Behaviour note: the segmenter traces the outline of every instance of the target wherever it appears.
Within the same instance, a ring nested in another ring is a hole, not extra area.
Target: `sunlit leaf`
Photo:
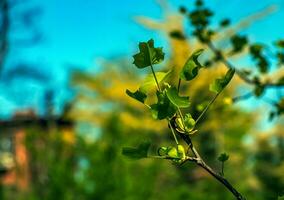
[[[196,51],[188,58],[188,59],[185,64],[181,72],[180,73],[180,78],[184,80],[189,81],[196,77],[200,68],[202,67],[198,60],[198,58],[201,54],[203,51],[203,49],[201,49]]]
[[[233,77],[235,72],[235,69],[231,68],[232,69],[229,69],[224,77],[216,79],[213,83],[211,83],[209,88],[211,92],[219,93],[226,87]]]
[[[166,93],[168,98],[171,102],[173,104],[177,107],[182,108],[184,108],[189,107],[190,103],[189,101],[189,97],[183,97],[179,96],[177,89],[175,87],[171,87],[166,89]]]
[[[159,151],[158,152],[160,156],[169,156],[171,158],[177,159],[181,159],[185,158],[185,150],[183,146],[181,145],[177,145],[177,147],[163,147],[159,148]]]
[[[186,131],[190,131],[194,128],[195,124],[195,120],[192,118],[191,114],[187,113],[184,118],[184,123],[186,130]]]
[[[127,89],[126,92],[127,95],[138,101],[142,103],[144,103],[147,97],[147,95],[143,92],[140,90],[134,91],[136,92],[131,92],[131,91]]]
[[[157,48],[154,47],[154,40],[152,39],[148,40],[150,41],[144,42],[140,42],[139,45],[139,50],[141,51],[133,56],[135,66],[139,68],[143,68],[147,67],[151,65],[157,64],[163,61],[164,59],[164,52],[163,52],[161,47]]]
[[[146,158],[148,155],[148,151],[150,147],[150,142],[144,142],[138,145],[140,146],[137,147],[124,147],[122,150],[122,154],[132,159],[137,159]]]
[[[183,146],[181,145],[179,145],[177,146],[178,158],[183,158],[181,159],[185,158],[185,150]]]
[[[153,74],[148,74],[145,78],[143,83],[142,84],[139,89],[140,91],[146,94],[151,91],[157,88],[156,82],[154,77]],[[156,77],[158,81],[159,85],[161,85],[168,80],[171,75],[172,70],[167,72],[156,72]]]

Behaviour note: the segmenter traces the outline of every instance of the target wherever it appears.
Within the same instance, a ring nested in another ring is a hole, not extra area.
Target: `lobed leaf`
[[[189,107],[190,103],[189,101],[189,97],[183,97],[179,96],[178,91],[175,87],[171,87],[166,89],[166,93],[168,98],[171,102],[173,104],[177,107],[181,108],[185,108]]]
[[[133,65],[134,63],[136,67],[140,68],[144,68],[152,65],[157,64],[163,61],[164,59],[164,52],[163,52],[161,47],[157,48],[154,47],[154,40],[152,39],[148,40],[150,41],[144,42],[140,42],[139,45],[139,50],[141,51],[133,56],[134,60]]]
[[[127,95],[138,101],[142,103],[144,103],[147,97],[147,95],[143,92],[140,90],[134,91],[136,92],[131,92],[131,91],[127,89],[126,92]]]
[[[209,88],[211,92],[219,93],[226,87],[233,77],[235,72],[235,69],[234,68],[230,68],[227,72],[224,77],[216,79],[213,83],[211,83]]]
[[[152,75],[154,74],[148,74],[145,78],[143,83],[142,84],[139,89],[140,91],[146,94],[147,93],[157,88],[156,83],[154,76]],[[156,77],[158,81],[159,85],[161,85],[168,80],[172,73],[171,69],[170,71],[166,72],[156,72]]]
[[[201,54],[203,51],[203,49],[201,49],[196,51],[189,57],[180,73],[180,78],[183,80],[189,81],[196,77],[198,74],[199,69],[202,67],[198,60],[198,58]]]

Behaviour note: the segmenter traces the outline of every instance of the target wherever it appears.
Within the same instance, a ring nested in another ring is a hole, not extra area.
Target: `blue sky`
[[[12,46],[9,55],[8,61],[4,71],[8,71],[13,69],[15,63],[26,61],[33,63],[32,70],[42,73],[47,78],[43,81],[27,78],[17,78],[12,81],[0,81],[0,117],[3,118],[9,116],[14,112],[22,108],[34,108],[37,112],[42,112],[43,98],[43,93],[46,89],[53,90],[55,94],[55,100],[56,110],[59,111],[63,104],[71,98],[73,94],[68,85],[68,78],[72,69],[76,68],[84,70],[95,71],[97,67],[96,59],[101,58],[110,58],[114,56],[131,56],[135,50],[136,45],[139,41],[157,37],[157,34],[144,29],[138,25],[133,21],[133,17],[137,15],[143,15],[158,19],[161,19],[161,11],[155,0],[125,0],[121,1],[113,0],[50,0],[46,1],[42,0],[31,0],[29,6],[37,6],[41,8],[42,13],[36,20],[37,25],[43,34],[43,39],[41,43],[31,48],[27,48]],[[278,5],[278,12],[265,18],[266,19],[258,22],[245,31],[253,41],[262,41],[268,43],[284,36],[284,0],[213,0],[208,1],[208,6],[216,12],[216,18],[229,17],[234,23],[246,16],[262,9],[269,5],[274,4]],[[179,5],[191,5],[192,0],[170,0],[173,9],[177,9]],[[161,44],[164,40],[156,38]]]

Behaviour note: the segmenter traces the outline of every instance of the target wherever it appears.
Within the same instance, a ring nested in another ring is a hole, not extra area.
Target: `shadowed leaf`
[[[150,41],[144,42],[140,42],[139,45],[139,50],[141,51],[133,56],[135,66],[139,68],[144,68],[152,65],[157,64],[163,61],[164,59],[164,52],[163,52],[161,47],[159,48],[155,48],[154,45],[154,40],[152,39],[148,40]]]
[[[140,102],[143,103],[144,103],[147,97],[147,95],[141,91],[140,90],[134,91],[136,92],[131,92],[131,91],[127,89],[126,92],[126,94],[134,99],[135,99]]]
[[[178,107],[183,108],[189,107],[190,103],[189,101],[189,97],[183,97],[179,96],[177,89],[175,87],[171,87],[166,90],[166,93],[168,98],[171,102],[173,104]]]
[[[235,69],[231,68],[232,69],[229,69],[224,77],[216,79],[213,83],[211,83],[209,88],[211,92],[219,93],[226,87],[233,77],[235,72]]]
[[[180,73],[180,78],[184,80],[189,81],[196,77],[200,68],[202,67],[198,60],[199,55],[200,56],[203,51],[203,49],[201,49],[196,51],[189,57],[189,58],[186,62],[181,72]]]

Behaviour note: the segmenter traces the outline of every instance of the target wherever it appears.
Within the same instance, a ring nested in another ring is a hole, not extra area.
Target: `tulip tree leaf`
[[[185,108],[189,107],[190,103],[189,101],[189,97],[183,97],[179,96],[177,89],[175,87],[171,87],[171,88],[166,89],[166,93],[168,98],[171,102],[173,104],[177,107],[181,108]]]
[[[126,92],[127,95],[138,101],[142,103],[144,103],[147,97],[147,95],[143,92],[140,90],[134,91],[136,92],[131,92],[131,91],[127,89]]]
[[[184,124],[187,131],[190,131],[194,128],[195,124],[195,120],[192,118],[191,113],[190,115],[189,113],[185,115],[184,120]]]
[[[210,91],[214,92],[219,93],[226,87],[233,77],[235,72],[235,69],[231,68],[227,71],[227,72],[224,77],[216,79],[214,82],[210,84],[210,88],[209,86]]]
[[[171,158],[180,160],[178,159],[184,159],[185,157],[186,156],[184,147],[181,145],[177,145],[177,147],[161,147],[158,152],[159,152],[160,157],[161,156],[169,156]]]
[[[198,60],[198,58],[201,54],[203,51],[203,49],[201,49],[196,51],[188,58],[188,59],[185,64],[181,72],[180,73],[180,78],[184,80],[189,81],[196,77],[200,68],[202,67]]]
[[[148,40],[150,41],[144,42],[140,42],[139,45],[139,50],[141,51],[133,56],[135,66],[139,68],[144,68],[152,65],[157,64],[163,61],[164,59],[164,52],[163,52],[161,47],[157,48],[154,47],[154,40],[152,39]]]
[[[153,74],[148,74],[145,78],[144,82],[142,84],[139,89],[141,92],[146,93],[150,92],[151,90],[156,89],[156,82],[154,77]],[[172,70],[167,72],[156,72],[155,74],[157,78],[159,85],[160,85],[168,80],[171,75]]]
[[[123,147],[122,152],[123,155],[129,157],[127,158],[136,159],[147,158],[148,154],[148,151],[150,147],[150,142],[144,142],[140,144],[139,143],[138,147]]]
[[[157,103],[150,106],[151,108],[152,117],[155,119],[157,119],[161,120],[169,117],[170,119],[175,113],[177,108],[171,102],[168,98],[165,91],[161,92],[157,91],[157,95],[158,101]]]

